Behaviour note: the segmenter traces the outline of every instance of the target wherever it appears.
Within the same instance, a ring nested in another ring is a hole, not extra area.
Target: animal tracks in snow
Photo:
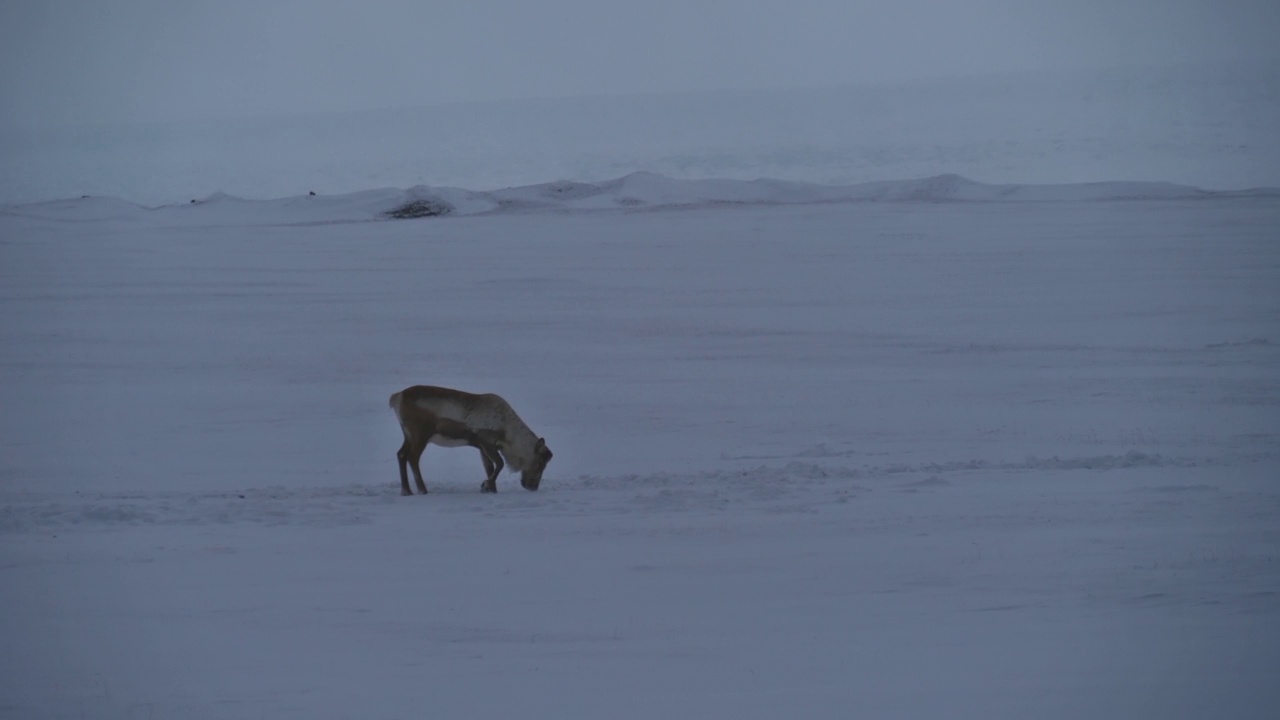
[[[154,525],[188,525],[339,526],[376,522],[381,515],[420,510],[532,517],[611,515],[718,514],[729,509],[762,516],[778,513],[817,512],[888,492],[898,496],[1017,492],[1019,479],[1054,474],[1062,486],[1079,485],[1079,478],[1130,470],[1168,471],[1226,465],[1227,458],[1176,456],[1135,452],[1113,455],[1030,457],[1019,460],[955,460],[939,462],[848,465],[829,462],[846,458],[844,454],[803,451],[796,457],[815,458],[745,469],[606,475],[585,474],[574,478],[549,477],[544,490],[533,494],[510,488],[493,497],[483,497],[472,482],[440,480],[427,497],[401,498],[393,482],[316,487],[252,487],[238,492],[71,493],[11,492],[0,494],[0,533],[109,529]],[[1220,491],[1216,484],[1159,480],[1168,473],[1157,472],[1153,481],[1149,473],[1125,483],[1131,498],[1150,498],[1153,503],[1192,500]],[[1239,458],[1245,464],[1267,461],[1265,457]]]

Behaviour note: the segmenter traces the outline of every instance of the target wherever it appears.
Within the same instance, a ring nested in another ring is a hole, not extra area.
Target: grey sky
[[[31,124],[212,117],[355,109],[536,96],[584,95],[736,87],[821,85],[1038,69],[1250,59],[1280,60],[1280,2],[1269,0],[720,0],[459,0],[450,3],[413,0],[8,0],[0,5],[0,124]]]

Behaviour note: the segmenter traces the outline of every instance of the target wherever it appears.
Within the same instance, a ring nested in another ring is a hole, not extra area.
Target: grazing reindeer
[[[436,386],[412,386],[390,396],[389,405],[396,415],[404,435],[404,442],[397,453],[402,495],[411,495],[406,466],[412,469],[419,494],[428,493],[419,466],[419,460],[428,443],[449,447],[471,446],[480,451],[487,478],[481,486],[482,492],[497,492],[496,479],[504,466],[521,471],[521,485],[527,490],[536,491],[552,454],[543,438],[537,436],[519,417],[505,400],[496,394],[474,394]]]

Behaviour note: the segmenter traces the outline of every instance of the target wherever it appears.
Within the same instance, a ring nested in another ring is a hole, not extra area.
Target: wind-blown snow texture
[[[375,220],[395,193],[254,203],[226,198],[157,210],[96,198],[6,208],[0,216],[3,287],[0,544],[0,715],[8,717],[721,717],[1270,717],[1280,704],[1280,488],[1276,484],[1280,349],[1280,200],[1267,193],[1223,195],[1140,186],[993,189],[952,178],[932,181],[965,197],[1031,197],[1034,201],[938,202],[915,182],[881,184],[873,198],[812,203],[813,186],[680,182],[636,175],[613,183],[512,189],[510,198],[569,196],[558,206],[406,221]],[[526,493],[507,475],[495,497],[478,492],[484,471],[474,451],[430,448],[423,460],[432,495],[400,498],[393,455],[400,439],[385,396],[424,381],[504,394],[557,453],[539,493]],[[620,190],[681,208],[573,210]]]

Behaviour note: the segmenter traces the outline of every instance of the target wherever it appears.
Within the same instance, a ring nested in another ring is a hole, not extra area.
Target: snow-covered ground
[[[427,188],[253,202],[226,197],[155,209],[98,197],[0,209],[0,716],[18,718],[819,717],[1272,718],[1280,707],[1280,295],[1280,198],[1273,192],[1215,194],[1162,185],[994,188],[951,177],[839,189],[783,183],[685,183],[645,174],[590,185],[562,183],[490,193]],[[497,496],[479,493],[482,465],[474,450],[429,448],[423,461],[431,495],[400,498],[394,453],[401,441],[386,396],[416,382],[502,393],[557,453],[538,493],[503,475]],[[460,209],[452,218],[378,219],[405,198],[444,195]]]

